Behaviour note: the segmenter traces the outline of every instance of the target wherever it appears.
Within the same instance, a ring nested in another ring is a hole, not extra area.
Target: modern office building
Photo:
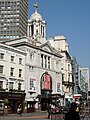
[[[80,86],[83,99],[85,99],[86,101],[87,97],[87,96],[89,88],[89,68],[80,67]]]
[[[17,38],[22,36],[26,36],[27,35],[27,31],[28,15],[28,0],[0,0],[0,40],[10,39]]]

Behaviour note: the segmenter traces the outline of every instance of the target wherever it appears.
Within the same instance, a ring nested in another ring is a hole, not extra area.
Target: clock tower
[[[44,21],[42,17],[38,12],[38,4],[36,4],[38,3],[34,4],[35,10],[35,12],[31,15],[29,20],[28,21],[28,31],[27,29],[28,33],[28,37],[33,39],[41,43],[42,44],[46,42],[46,24],[45,19]]]

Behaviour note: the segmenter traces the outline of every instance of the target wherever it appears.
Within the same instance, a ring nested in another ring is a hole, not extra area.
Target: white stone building
[[[48,104],[51,102],[57,103],[58,101],[62,104],[60,105],[65,105],[68,107],[69,103],[72,102],[73,98],[73,92],[72,90],[74,86],[74,84],[72,80],[72,63],[71,56],[69,52],[69,47],[65,37],[63,35],[59,36],[55,36],[54,38],[46,40],[46,23],[36,9],[34,13],[33,13],[28,21],[27,34],[27,38],[26,36],[20,37],[22,38],[17,38],[10,40],[1,41],[2,44],[0,44],[1,45],[0,50],[1,51],[0,56],[1,57],[0,64],[0,79],[1,79],[0,83],[0,87],[6,90],[7,93],[10,90],[10,95],[8,96],[8,101],[10,101],[12,110],[14,112],[16,112],[16,108],[13,104],[17,106],[17,105],[21,103],[22,105],[22,109],[24,112],[24,107],[27,112],[31,112],[35,110],[35,108],[39,108],[39,105],[41,105],[41,110],[46,110]],[[14,98],[16,94],[17,99],[15,103],[14,99],[12,104],[12,91]],[[5,52],[5,56],[3,60],[2,59]],[[1,100],[6,96],[2,96]],[[2,74],[2,69],[3,71],[4,74]],[[4,84],[1,83],[3,82]],[[17,93],[19,92],[20,94]]]
[[[45,42],[47,43],[40,45],[42,46],[37,46],[33,44],[34,41],[29,39],[25,37],[22,38],[8,41],[7,44],[16,48],[23,50],[27,53],[25,64],[25,82],[26,98],[25,100],[28,105],[28,113],[30,109],[31,111],[31,107],[29,110],[30,105],[33,100],[33,102],[37,101],[38,102],[40,98],[37,98],[38,96],[43,94],[46,98],[46,95],[57,94],[62,95],[62,81],[61,64],[61,60],[62,56],[54,49],[50,46],[49,42]],[[46,81],[46,86],[43,82],[44,80],[48,80],[48,84]],[[45,102],[45,98],[43,98],[44,104]],[[36,103],[36,107],[38,107],[37,105]],[[30,43],[31,41],[32,43]]]
[[[30,19],[28,19],[28,24],[27,31],[27,35],[28,37],[38,41],[37,43],[40,44],[42,44],[46,42],[46,24],[45,20],[43,20],[42,16],[37,12],[37,8],[34,13],[30,16]]]
[[[30,33],[28,37],[23,37],[18,39],[14,39],[9,41],[3,41],[3,43],[7,44],[14,47],[24,51],[27,53],[25,60],[25,87],[26,95],[25,100],[27,111],[28,112],[29,112],[33,111],[34,107],[34,105],[36,105],[35,107],[38,108],[40,102],[41,106],[41,110],[45,110],[47,106],[48,103],[50,103],[52,95],[54,96],[53,99],[55,99],[54,102],[56,99],[58,95],[58,100],[61,100],[61,104],[62,102],[62,81],[61,64],[61,60],[62,56],[58,50],[57,50],[50,45],[49,41],[46,41],[46,37],[45,26],[46,25],[41,16],[36,10],[35,13],[32,14],[29,21],[28,32],[29,33]],[[34,23],[33,24],[33,32],[35,32],[31,35],[32,30],[31,27],[31,23]],[[36,31],[39,31],[37,32],[39,36],[37,39]],[[30,23],[30,20],[31,21],[33,22]],[[43,30],[42,28],[43,26]]]
[[[69,104],[71,101],[72,103],[73,97],[72,91],[73,93],[72,89],[74,85],[73,81],[72,80],[72,63],[71,56],[69,52],[69,45],[67,43],[66,38],[62,35],[60,36],[56,36],[52,39],[50,39],[48,40],[55,49],[59,51],[57,52],[60,52],[62,56],[63,56],[61,60],[62,66],[62,91],[65,96],[65,104]]]
[[[21,97],[25,97],[25,88],[24,84],[25,80],[25,57],[26,53],[25,52],[20,50],[4,44],[0,44],[0,110],[2,114],[4,110],[4,106],[8,107],[9,110],[9,113],[16,113],[16,110],[19,104],[21,104]],[[5,101],[7,101],[8,102],[8,106],[6,105]]]

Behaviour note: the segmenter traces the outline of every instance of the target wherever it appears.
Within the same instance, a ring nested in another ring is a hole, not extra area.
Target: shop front
[[[36,102],[34,101],[27,101],[27,113],[35,112],[35,106]]]
[[[39,100],[41,104],[41,111],[43,111],[47,110],[48,105],[51,104],[55,105],[56,106],[61,106],[61,101],[64,101],[64,96],[59,94],[53,94],[49,95],[38,95]]]
[[[17,112],[18,107],[22,107],[21,108],[22,113],[24,109],[24,104],[23,104],[25,97],[25,91],[17,91],[19,92],[15,91],[11,90],[13,91],[5,92],[7,91],[1,92],[0,90],[0,110],[2,114],[13,114],[17,113]]]
[[[80,103],[82,99],[82,95],[80,94],[73,94],[73,98],[76,103],[79,104],[80,104]]]

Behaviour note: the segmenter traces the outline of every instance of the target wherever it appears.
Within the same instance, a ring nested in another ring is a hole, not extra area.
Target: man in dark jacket
[[[73,104],[72,102],[69,110],[65,115],[65,120],[80,120],[80,117],[79,112],[76,112],[77,104],[73,102]]]
[[[51,104],[49,104],[47,108],[48,116],[47,118],[50,119],[51,111]]]

